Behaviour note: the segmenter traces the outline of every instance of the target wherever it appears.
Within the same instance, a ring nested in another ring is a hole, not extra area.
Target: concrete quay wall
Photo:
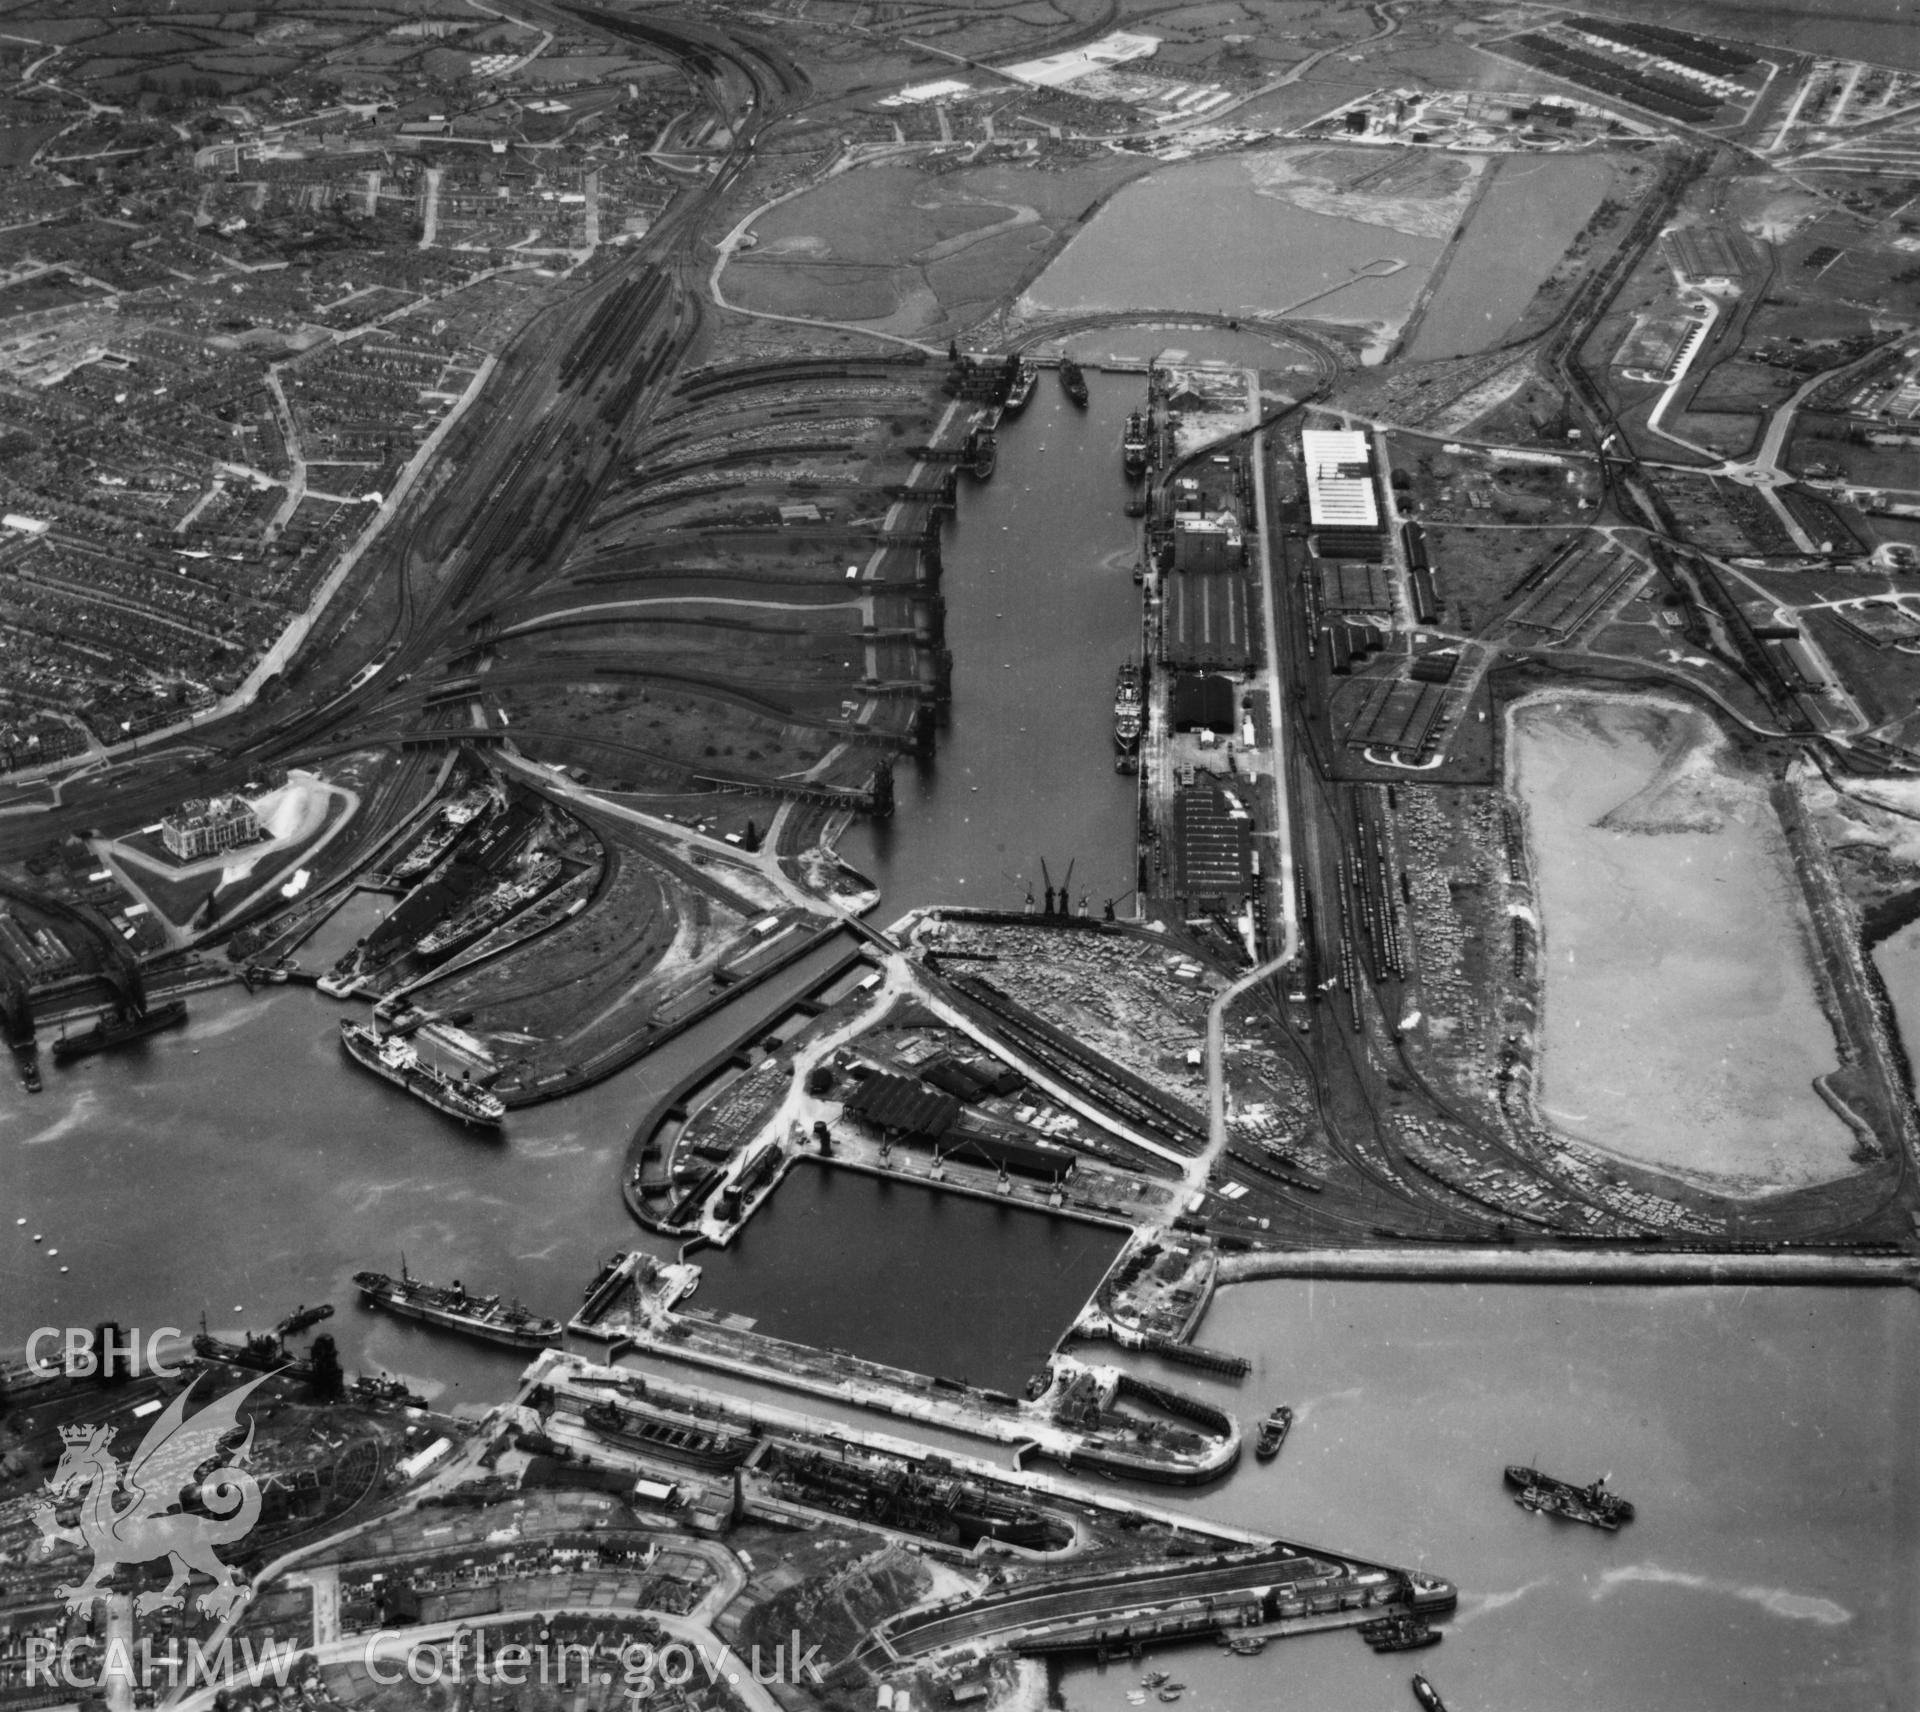
[[[1236,1254],[1223,1257],[1216,1272],[1216,1286],[1268,1278],[1335,1279],[1546,1284],[1888,1286],[1920,1287],[1920,1260],[1904,1256],[1858,1255],[1825,1251],[1731,1253],[1507,1249],[1424,1246],[1389,1249],[1348,1249]]]
[[[816,1152],[805,1156],[829,1168],[847,1170],[936,1192],[950,1193],[1112,1229],[1131,1235],[1135,1227],[1133,1221],[1121,1214],[1102,1210],[1083,1199],[1069,1198],[1056,1205],[1043,1198],[1004,1193],[982,1184],[976,1184],[950,1177],[935,1178],[927,1173],[887,1168],[870,1161],[848,1157],[843,1154],[823,1155]]]

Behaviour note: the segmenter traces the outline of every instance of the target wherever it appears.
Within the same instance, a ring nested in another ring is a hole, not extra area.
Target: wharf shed
[[[935,1091],[914,1079],[876,1071],[863,1080],[844,1104],[846,1114],[903,1140],[928,1142],[937,1141],[952,1127],[962,1108],[960,1100],[950,1093]]]
[[[1360,561],[1316,561],[1312,563],[1321,605],[1326,611],[1336,613],[1385,613],[1391,611],[1393,603],[1391,578],[1384,566]]]
[[[1251,823],[1245,812],[1236,812],[1221,788],[1207,781],[1182,788],[1174,802],[1177,893],[1195,903],[1232,903],[1245,896],[1251,877]]]
[[[1308,498],[1309,523],[1315,553],[1324,558],[1378,561],[1384,558],[1384,538],[1372,448],[1367,434],[1358,430],[1306,430],[1301,432],[1301,453]]]
[[[1243,538],[1236,519],[1229,512],[1210,515],[1176,514],[1172,528],[1173,567],[1176,573],[1230,571],[1242,568],[1244,561]]]
[[[963,1120],[941,1138],[939,1150],[943,1158],[951,1158],[963,1163],[983,1164],[1013,1174],[1053,1181],[1066,1179],[1073,1173],[1077,1156],[1065,1147],[1041,1141],[1038,1137],[1024,1137],[987,1129],[977,1118],[970,1122]]]
[[[1176,731],[1203,729],[1222,735],[1231,735],[1236,729],[1234,681],[1224,676],[1181,673],[1176,680],[1172,700],[1172,722]]]
[[[1252,661],[1247,592],[1244,577],[1237,571],[1194,571],[1167,578],[1163,650],[1167,662],[1177,667],[1242,670]]]

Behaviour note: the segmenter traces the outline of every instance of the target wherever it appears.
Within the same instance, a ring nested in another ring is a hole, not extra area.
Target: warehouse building
[[[1302,430],[1301,455],[1308,497],[1309,523],[1316,553],[1325,558],[1379,561],[1384,557],[1384,538],[1371,442],[1365,432],[1346,430]]]

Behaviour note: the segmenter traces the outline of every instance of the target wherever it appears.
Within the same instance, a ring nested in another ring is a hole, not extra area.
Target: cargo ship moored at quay
[[[498,1295],[476,1296],[466,1291],[458,1279],[446,1286],[412,1278],[403,1257],[401,1277],[397,1280],[383,1273],[364,1271],[352,1275],[367,1305],[492,1342],[523,1349],[543,1349],[559,1343],[563,1331],[559,1321],[534,1314],[517,1302],[506,1306]]]
[[[505,1114],[505,1105],[497,1096],[467,1080],[457,1080],[423,1060],[412,1044],[395,1036],[383,1037],[374,1029],[346,1018],[341,1021],[342,1048],[359,1064],[449,1116],[471,1126],[489,1129],[497,1127]]]
[[[1037,372],[1033,365],[1020,355],[1010,359],[1010,376],[1005,397],[1000,408],[1007,417],[1015,416],[1022,412],[1031,398],[1037,378]]]
[[[1068,357],[1063,357],[1060,362],[1059,377],[1062,390],[1071,403],[1080,408],[1086,408],[1089,401],[1089,392],[1083,373],[1078,364]]]
[[[979,429],[970,438],[967,451],[969,471],[976,480],[985,481],[991,477],[997,464],[997,437],[991,429]]]
[[[1116,688],[1114,732],[1118,771],[1129,772],[1135,769],[1144,723],[1144,697],[1140,668],[1129,660],[1120,669]]]

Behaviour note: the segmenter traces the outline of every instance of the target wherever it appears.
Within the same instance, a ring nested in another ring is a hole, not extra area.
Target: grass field
[[[844,174],[764,213],[753,227],[757,247],[736,255],[725,277],[725,290],[743,308],[816,319],[881,323],[895,333],[943,334],[977,320],[1031,278],[1105,193],[1142,171],[1145,163],[1114,159],[1093,161],[1058,172],[1038,173],[991,166],[940,174],[890,166]]]

